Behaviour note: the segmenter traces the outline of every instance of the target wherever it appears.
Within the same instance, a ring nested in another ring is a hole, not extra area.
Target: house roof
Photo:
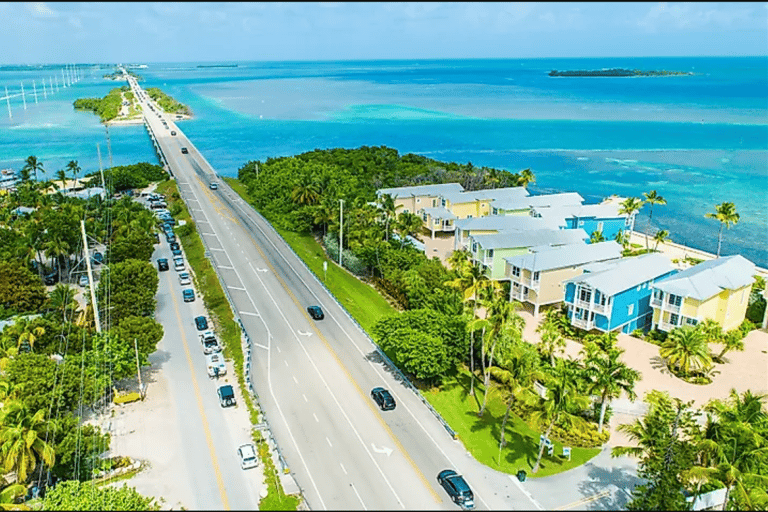
[[[546,245],[562,245],[579,243],[590,238],[583,229],[571,229],[567,230],[553,229],[535,229],[537,230],[514,231],[504,232],[496,234],[473,235],[469,236],[484,249],[488,249],[528,247]]]
[[[572,192],[564,193],[550,194],[517,198],[501,198],[493,201],[494,207],[506,210],[520,210],[538,206],[573,205],[581,205],[583,199],[578,193]]]
[[[667,257],[660,253],[650,253],[639,256],[588,264],[584,266],[584,274],[565,280],[564,283],[584,283],[610,296],[651,280],[676,269]]]
[[[421,209],[430,216],[434,219],[454,220],[458,218],[445,207],[426,207]]]
[[[392,188],[378,189],[377,195],[389,194],[396,199],[400,197],[423,196],[439,196],[445,193],[458,193],[464,190],[460,184],[456,183],[447,183],[445,184],[434,184]]]
[[[449,192],[441,195],[442,198],[453,203],[464,203],[479,200],[487,200],[490,202],[498,200],[509,200],[522,199],[530,195],[525,187],[506,187],[508,188],[489,189],[461,192]]]
[[[698,300],[706,300],[724,290],[735,290],[754,283],[755,265],[745,258],[739,255],[735,255],[706,261],[682,271],[655,285],[654,288],[675,295],[692,298]]]
[[[625,218],[626,214],[619,214],[620,205],[608,203],[602,204],[578,205],[563,205],[541,206],[533,207],[533,213],[542,216],[542,218],[552,217],[556,219],[562,219],[575,217],[580,218],[594,217],[599,219],[604,218],[617,218],[621,217]]]
[[[462,230],[494,230],[501,231],[536,229],[558,229],[559,223],[552,219],[535,218],[525,215],[493,215],[489,216],[461,219],[456,220],[455,225]]]
[[[505,258],[507,262],[515,266],[529,270],[533,272],[581,265],[592,262],[621,258],[622,247],[614,241],[607,241],[593,244],[585,244],[585,243],[564,245],[539,252]]]

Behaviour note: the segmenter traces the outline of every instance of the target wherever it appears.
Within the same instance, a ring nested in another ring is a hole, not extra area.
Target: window
[[[679,320],[680,318],[678,314],[672,313],[670,316],[670,323],[675,326],[677,326],[680,324]]]
[[[473,215],[467,215],[468,220],[469,219],[473,218]]]
[[[493,215],[498,215],[498,208],[494,207],[492,210]]]
[[[472,252],[475,253],[477,252],[478,247],[476,242],[472,244]]]
[[[680,306],[681,304],[681,296],[673,295],[674,294],[669,294],[668,299],[668,304],[675,306]]]
[[[416,198],[416,203],[420,203],[420,198]]]
[[[540,273],[539,271],[535,271],[533,274],[533,280],[534,282],[539,281]]]
[[[494,250],[493,249],[489,249],[487,252],[487,257],[492,258],[493,258],[494,252]]]
[[[591,300],[591,290],[581,288],[580,293],[579,299],[584,302],[590,302]]]
[[[446,200],[443,198],[441,198],[441,206],[444,207],[446,206]]]
[[[432,199],[432,207],[435,207],[436,205],[436,199]]]
[[[512,269],[512,275],[516,277],[520,277],[520,268],[516,266],[513,266]]]
[[[427,221],[427,214],[425,211],[422,216],[423,220],[423,221]]]
[[[634,304],[629,304],[627,307],[627,313],[629,316],[633,315],[634,309]]]
[[[601,232],[602,234],[604,226],[604,222],[603,221],[599,221],[597,225],[597,231]]]
[[[409,213],[409,210],[408,209],[404,209],[403,212],[404,213]]]
[[[693,318],[689,318],[685,317],[685,323],[688,325],[694,326],[697,325],[698,321],[698,320]]]
[[[579,226],[583,226],[584,225],[584,221],[582,220],[581,219],[578,223]]]

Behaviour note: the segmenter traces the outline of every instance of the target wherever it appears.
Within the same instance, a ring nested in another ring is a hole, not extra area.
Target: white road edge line
[[[508,475],[513,482],[529,499],[536,507],[539,510],[545,510],[532,496],[522,485],[519,481],[516,476]]]
[[[268,351],[269,349],[269,347],[260,344],[254,343],[253,344],[255,347],[263,349]]]
[[[339,465],[340,463],[341,468],[346,476],[348,474],[343,464],[340,461]]]
[[[258,317],[261,316],[257,313],[243,311],[239,311],[237,312],[241,315],[254,316]]]
[[[367,510],[364,503],[356,489],[352,483],[350,483],[350,486],[353,490],[360,501],[363,508],[363,510]]]

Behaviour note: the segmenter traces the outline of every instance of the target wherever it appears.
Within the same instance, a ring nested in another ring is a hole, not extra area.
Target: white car
[[[258,459],[256,453],[255,448],[253,444],[248,443],[240,446],[237,451],[240,459],[241,468],[244,470],[256,467],[258,466]]]
[[[190,277],[189,273],[185,272],[179,274],[179,281],[181,285],[190,285],[191,283]]]
[[[87,275],[83,274],[79,279],[79,285],[82,287],[87,287],[89,284],[89,280]]]
[[[209,378],[218,377],[226,375],[226,365],[223,359],[222,354],[218,353],[213,353],[206,356],[207,362],[207,367]]]
[[[175,258],[174,259],[174,269],[178,272],[184,271],[185,270],[185,266],[184,261],[182,257],[177,257]]]

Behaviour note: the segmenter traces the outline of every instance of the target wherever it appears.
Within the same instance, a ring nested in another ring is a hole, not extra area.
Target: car
[[[171,232],[166,234],[166,239],[168,243],[171,243],[176,242],[176,238],[174,234]]]
[[[44,279],[44,283],[47,285],[53,285],[57,283],[58,281],[58,272],[52,272],[50,273],[45,275],[43,279]]]
[[[379,405],[380,409],[384,411],[392,410],[396,408],[396,403],[390,392],[384,388],[380,387],[372,388],[371,396],[375,402]]]
[[[175,257],[174,259],[173,257],[174,263],[174,267],[177,272],[180,272],[185,270],[185,266],[184,261],[182,257]]]
[[[207,362],[207,369],[209,377],[213,378],[226,375],[226,366],[224,362],[221,354],[217,353],[212,353],[206,356]]]
[[[184,302],[193,302],[195,299],[194,289],[188,288],[181,291],[183,296]]]
[[[197,330],[202,331],[207,329],[208,328],[208,324],[207,319],[203,316],[199,316],[194,319],[196,326]]]
[[[79,280],[79,284],[81,287],[85,287],[89,285],[89,280],[87,275],[85,274],[84,274],[80,276]]]
[[[325,317],[324,316],[322,309],[318,306],[308,306],[307,310],[311,317],[316,320],[321,320]]]
[[[97,264],[102,264],[103,262],[103,253],[96,251],[93,256],[92,261]]]
[[[217,392],[221,407],[225,407],[232,406],[236,405],[236,400],[235,396],[234,391],[231,385],[226,385],[218,387]]]
[[[179,280],[181,285],[190,285],[191,283],[190,277],[189,273],[185,272],[179,274]]]
[[[159,271],[165,271],[169,270],[169,267],[168,260],[164,258],[161,258],[157,260],[158,268]]]
[[[182,251],[179,249],[171,249],[173,256],[182,256]]]
[[[181,153],[184,154],[188,154],[188,149],[186,147],[182,147],[181,149]]]
[[[209,330],[200,334],[201,343],[203,346],[203,350],[206,355],[217,352],[220,352],[222,349],[217,340],[213,332]]]
[[[211,182],[209,186],[210,189],[213,190],[217,190],[218,188],[218,184],[215,182]]]
[[[238,448],[237,452],[240,459],[241,468],[244,470],[256,467],[258,466],[258,457],[257,459],[255,448],[253,444],[247,443],[249,444],[244,444],[239,447]]]
[[[461,475],[452,470],[444,470],[439,473],[437,477],[438,482],[446,491],[453,501],[461,507],[466,510],[474,508],[474,498],[473,493],[469,486]]]
[[[169,244],[171,249],[180,249],[179,243],[177,242],[173,242]]]
[[[171,131],[171,136],[176,136],[176,132],[175,131]]]

